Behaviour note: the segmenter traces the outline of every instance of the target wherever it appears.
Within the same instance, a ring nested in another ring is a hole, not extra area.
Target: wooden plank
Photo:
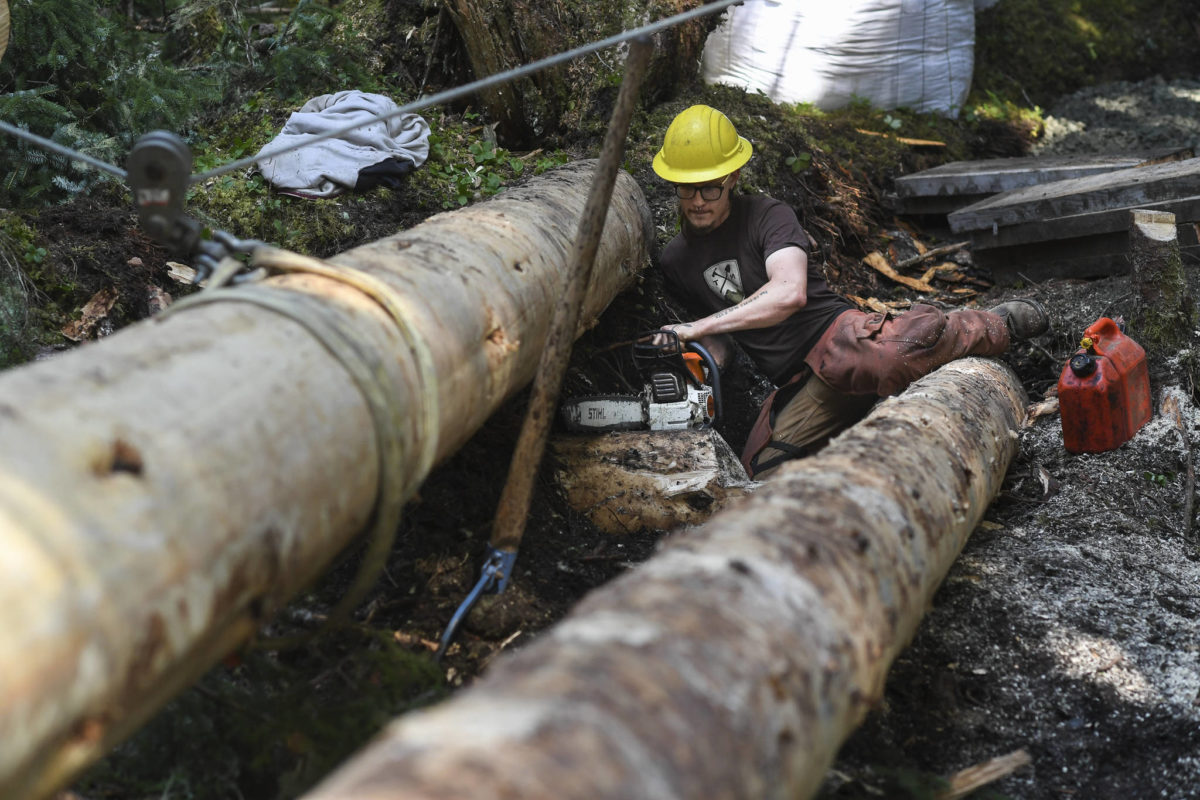
[[[880,137],[894,140],[900,143],[916,147],[946,147],[945,141],[912,138],[899,136],[894,134],[863,129],[856,127],[856,132],[866,135]]]
[[[1048,242],[1124,231],[1129,226],[1129,213],[1136,209],[1168,212],[1174,214],[1178,225],[1189,225],[1200,220],[1200,195],[1173,199],[1157,203],[1116,207],[1102,211],[1063,217],[1042,219],[993,229],[972,231],[970,237],[973,251],[1026,244]]]
[[[947,194],[945,195],[915,196],[907,197],[894,196],[893,201],[895,213],[911,216],[921,216],[926,215],[943,217],[959,209],[990,197],[990,194]]]
[[[1010,286],[1019,282],[1041,281],[1053,278],[1090,279],[1129,273],[1127,230],[1103,235],[1003,247],[974,251],[977,266],[989,269],[996,284]],[[1196,224],[1178,225],[1180,252],[1185,264],[1193,265],[1200,264],[1200,241]]]
[[[1039,220],[1052,219],[1122,208],[1158,207],[1162,203],[1176,199],[1200,196],[1200,159],[1193,158],[1180,161],[1168,162],[1017,189],[1005,192],[953,212],[948,218],[951,230],[957,233],[987,230]]]
[[[1166,148],[1137,154],[1111,155],[1076,155],[1006,158],[953,162],[897,178],[895,182],[897,198],[964,197],[982,197],[1025,187],[1137,167],[1167,159],[1192,158],[1192,150],[1184,148]]]

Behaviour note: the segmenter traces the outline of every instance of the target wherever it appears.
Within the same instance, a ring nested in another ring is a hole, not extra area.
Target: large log
[[[96,758],[252,631],[257,624],[323,570],[381,508],[410,497],[432,464],[454,452],[493,411],[533,376],[587,192],[593,164],[586,162],[555,171],[484,204],[437,216],[411,230],[341,254],[328,263],[360,270],[390,288],[391,313],[374,298],[343,281],[312,274],[289,274],[268,279],[270,297],[290,296],[295,310],[236,299],[245,288],[228,290],[229,302],[211,301],[130,328],[97,343],[0,376],[0,681],[0,797],[41,796]],[[645,263],[652,230],[648,206],[632,177],[622,172],[616,185],[580,327],[588,326]],[[364,369],[374,382],[366,394],[354,380]]]
[[[1012,372],[999,363],[968,358],[952,363],[877,407],[865,421],[838,438],[818,456],[789,464],[755,493],[693,532],[675,534],[660,555],[585,599],[570,616],[536,643],[500,662],[481,681],[443,705],[395,721],[366,749],[306,796],[306,800],[491,799],[806,797],[815,791],[841,742],[882,694],[887,667],[911,638],[935,589],[997,491],[1017,446],[1017,430],[1024,416],[1025,395]]]

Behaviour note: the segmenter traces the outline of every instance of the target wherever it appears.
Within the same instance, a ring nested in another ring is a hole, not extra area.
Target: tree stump
[[[617,535],[644,529],[672,530],[685,525],[699,524],[734,501],[752,492],[759,485],[750,480],[732,449],[715,430],[699,430],[623,432],[591,436],[575,435],[560,436],[549,443],[556,461],[555,478],[571,505],[604,532]]]
[[[1129,255],[1135,300],[1130,332],[1146,351],[1152,375],[1179,352],[1191,349],[1192,333],[1196,319],[1194,303],[1188,292],[1178,243],[1175,215],[1168,212],[1138,209],[1130,211]]]

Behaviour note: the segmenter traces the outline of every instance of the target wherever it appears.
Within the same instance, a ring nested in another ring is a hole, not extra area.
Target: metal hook
[[[435,662],[439,662],[445,653],[458,627],[482,594],[500,594],[504,592],[509,582],[517,555],[517,551],[510,551],[490,548],[481,571],[481,577],[454,614],[441,638],[439,646],[434,657]]]

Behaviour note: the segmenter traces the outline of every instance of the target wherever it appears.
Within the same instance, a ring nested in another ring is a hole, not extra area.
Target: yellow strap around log
[[[250,283],[231,288],[223,285],[230,276],[225,273],[243,266],[229,259],[219,266],[207,289],[182,300],[165,310],[158,318],[198,305],[226,301],[251,303],[283,315],[306,329],[347,371],[366,402],[373,422],[379,461],[378,489],[368,547],[353,583],[328,618],[327,626],[343,623],[373,585],[384,568],[397,531],[404,500],[411,492],[402,470],[405,447],[400,438],[406,416],[398,406],[396,394],[388,389],[388,369],[380,354],[359,344],[343,327],[329,305],[309,294],[271,285]],[[414,484],[426,478],[436,456],[439,427],[436,371],[430,347],[408,322],[404,297],[378,278],[363,271],[272,248],[258,248],[252,259],[252,265],[274,271],[313,274],[353,287],[385,310],[414,356],[419,373],[420,393],[419,422],[413,446],[419,447],[418,468],[408,477]],[[297,643],[293,640],[271,640],[270,647],[285,647]]]

